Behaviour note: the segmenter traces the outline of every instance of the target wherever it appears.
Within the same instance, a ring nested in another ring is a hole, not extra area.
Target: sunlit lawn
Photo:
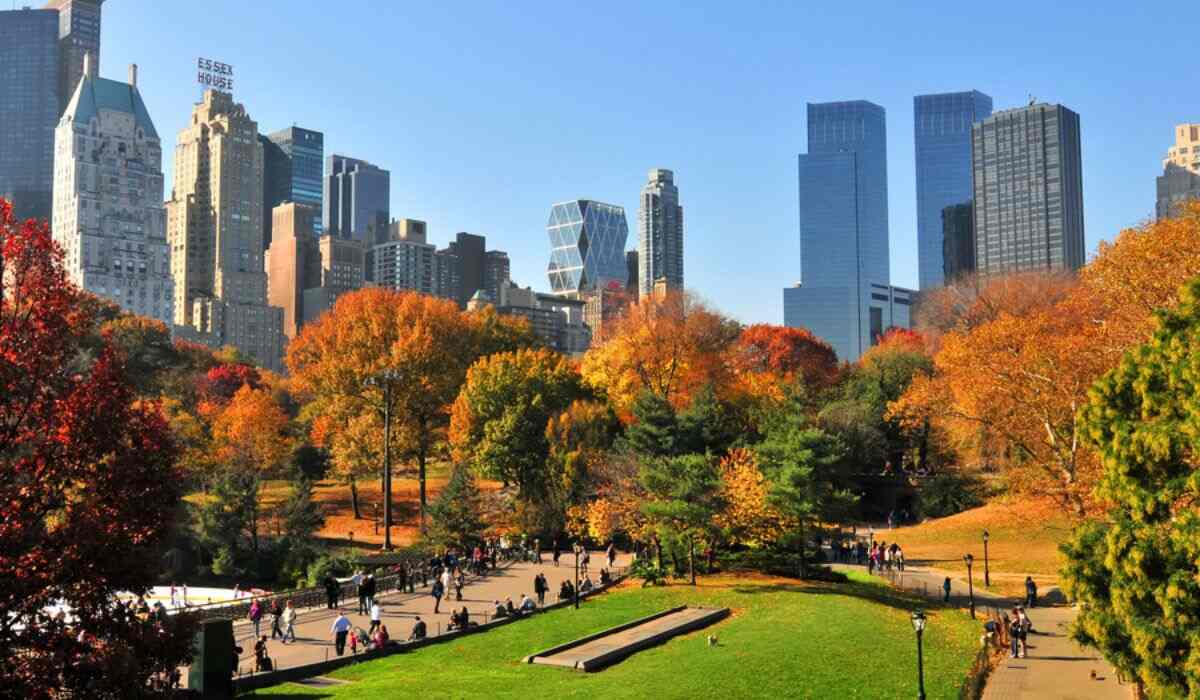
[[[783,579],[723,577],[705,580],[695,589],[685,585],[645,589],[629,586],[588,601],[580,611],[563,609],[478,635],[345,668],[330,675],[350,683],[341,686],[316,688],[290,684],[259,692],[259,697],[414,698],[462,698],[466,697],[729,698],[895,698],[916,696],[915,638],[909,617],[916,601],[863,576],[847,584],[803,584]],[[584,674],[561,668],[525,665],[519,659],[544,648],[679,604],[732,608],[734,615],[719,624],[670,641],[598,673]],[[929,698],[956,698],[978,646],[978,629],[962,612],[931,610],[925,637],[926,686]],[[706,645],[709,633],[720,637],[717,648]]]

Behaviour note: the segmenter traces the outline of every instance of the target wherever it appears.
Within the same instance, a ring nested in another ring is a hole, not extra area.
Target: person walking
[[[615,543],[610,541],[610,543],[606,551],[607,564],[609,569],[613,569],[616,559],[616,554]]]
[[[449,568],[444,568],[441,573],[439,579],[442,585],[443,596],[448,596],[453,582],[452,573]]]
[[[370,626],[367,632],[368,636],[372,634],[381,626],[382,609],[378,602],[373,602],[371,607],[369,616],[370,620]]]
[[[1018,606],[1017,614],[1019,625],[1019,631],[1020,653],[1021,658],[1026,658],[1028,649],[1027,640],[1027,636],[1033,625],[1024,608]]]
[[[368,610],[366,592],[367,588],[366,581],[366,576],[360,571],[355,574],[354,581],[356,585],[356,589],[358,600],[358,614],[366,614]]]
[[[455,576],[454,583],[456,597],[456,601],[459,602],[463,601],[463,589],[465,585],[465,576],[460,568]]]
[[[1006,622],[1010,645],[1010,658],[1017,658],[1019,649],[1020,629],[1021,624],[1016,610],[1015,609],[1010,613]]]
[[[377,589],[377,582],[373,573],[368,573],[364,582],[366,597],[366,603],[368,612],[374,603]]]
[[[296,611],[291,600],[289,598],[283,611],[283,616],[284,632],[281,644],[287,644],[289,637],[293,643],[296,641],[295,631],[294,627],[297,615]]]
[[[548,586],[547,581],[541,573],[538,573],[534,579],[534,588],[538,601],[539,607],[544,606],[545,596]]]
[[[1024,585],[1025,586],[1026,598],[1025,603],[1027,607],[1031,608],[1036,607],[1037,601],[1037,586],[1031,576],[1027,576]]]
[[[950,599],[951,587],[952,586],[950,577],[945,577],[944,581],[942,585],[943,591],[943,602],[949,602]]]
[[[344,655],[348,633],[349,633],[352,627],[351,621],[345,616],[344,612],[339,611],[331,627],[331,635],[334,641],[337,656]]]
[[[254,639],[259,639],[261,635],[260,632],[260,627],[263,611],[259,602],[256,598],[251,604],[248,613],[248,617],[254,629]]]
[[[327,609],[331,610],[337,608],[339,585],[335,577],[330,573],[324,578],[323,582],[327,600]]]
[[[560,548],[558,539],[556,538],[553,543],[552,561],[555,567],[559,567],[560,563],[561,550]]]
[[[442,583],[441,579],[435,579],[430,592],[431,596],[433,596],[435,600],[435,608],[434,610],[435,614],[440,613],[440,604],[445,590]]]
[[[277,637],[283,637],[282,618],[283,610],[278,598],[272,601],[270,613],[271,613],[272,629],[271,640],[274,641]]]

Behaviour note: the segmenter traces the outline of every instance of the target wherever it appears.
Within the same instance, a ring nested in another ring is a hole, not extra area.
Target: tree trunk
[[[805,531],[802,519],[799,525],[800,532],[799,543],[799,575],[802,580],[807,578],[807,574],[805,556]]]
[[[353,518],[356,520],[361,519],[360,507],[356,482],[353,475],[350,475],[349,480],[349,484],[352,500]]]
[[[695,545],[693,537],[689,536],[689,559],[690,581],[691,585],[695,586],[697,582],[695,567]]]
[[[423,443],[418,454],[419,503],[420,513],[420,531],[423,535],[426,531],[426,450]]]
[[[662,554],[662,545],[660,540],[656,534],[653,539],[656,555],[656,565],[659,571],[661,571],[663,567]]]

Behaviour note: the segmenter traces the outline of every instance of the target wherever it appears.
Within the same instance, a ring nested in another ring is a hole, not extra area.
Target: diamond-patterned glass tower
[[[553,293],[560,295],[603,288],[609,281],[617,281],[624,285],[626,279],[625,246],[628,233],[627,221],[623,207],[587,200],[576,200],[553,205],[547,225],[552,252],[548,268],[549,279]]]

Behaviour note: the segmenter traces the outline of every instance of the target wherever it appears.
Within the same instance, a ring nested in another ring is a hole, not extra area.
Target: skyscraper
[[[574,295],[606,286],[611,281],[623,286],[627,279],[625,260],[625,244],[628,237],[628,227],[623,207],[587,200],[573,200],[553,205],[547,225],[547,229],[551,245],[551,258],[547,269],[552,292],[559,295]]]
[[[266,252],[266,263],[268,290],[267,295],[268,303],[283,310],[283,332],[291,340],[297,335],[304,320],[303,295],[305,289],[320,282],[320,259],[312,223],[315,212],[312,206],[286,202],[269,210],[275,234]]]
[[[436,246],[427,242],[426,222],[412,219],[401,219],[390,224],[389,240],[374,247],[372,256],[374,265],[373,280],[376,285],[393,289],[415,291],[431,295],[442,295],[437,268]],[[453,297],[457,302],[457,288]]]
[[[60,102],[59,113],[65,108],[83,74],[84,57],[90,54],[93,67],[98,68],[100,63],[101,13],[102,0],[50,0],[45,8],[57,10],[59,46],[58,92]]]
[[[12,201],[17,218],[51,218],[55,129],[62,110],[58,89],[60,64],[58,34],[59,16],[55,9],[0,11],[0,197]]]
[[[1169,151],[1163,162],[1164,173],[1157,178],[1156,218],[1170,217],[1177,209],[1179,205],[1188,200],[1200,198],[1200,124],[1182,124],[1175,127],[1176,144]]]
[[[267,305],[267,277],[264,271],[263,222],[263,147],[259,140],[257,124],[229,93],[205,90],[202,102],[194,106],[189,126],[180,131],[176,144],[172,197],[167,203],[167,227],[175,289],[175,319],[178,334],[215,347],[231,344],[269,368],[280,371],[283,347],[283,309]]]
[[[907,324],[907,319],[891,314],[895,306],[907,303],[908,293],[892,294],[889,273],[886,141],[885,110],[867,101],[808,104],[808,153],[799,155],[800,250],[800,284],[784,290],[784,314],[786,326],[807,328],[830,343],[842,360],[855,361],[888,327]]]
[[[498,299],[500,288],[506,285],[511,281],[510,272],[510,260],[506,251],[493,250],[485,252],[483,272],[483,289],[493,299]]]
[[[943,283],[954,283],[959,277],[975,272],[975,247],[973,205],[969,203],[949,205],[943,209],[941,226],[943,243],[942,242]]]
[[[63,251],[68,278],[81,288],[115,302],[127,311],[157,319],[169,325],[174,321],[174,298],[163,204],[164,183],[160,140],[137,87],[137,66],[130,66],[129,84],[96,77],[94,63],[85,58],[85,70],[56,130],[53,234]]]
[[[989,116],[992,111],[992,99],[984,93],[973,91],[914,96],[914,130],[916,179],[919,288],[926,289],[942,286],[944,279],[942,212],[947,207],[971,202],[972,197],[971,134],[972,124]]]
[[[290,127],[260,138],[264,147],[264,208],[267,213],[283,202],[292,202],[313,207],[315,219],[311,226],[314,236],[322,234],[322,215],[323,187],[322,170],[324,162],[323,136],[321,132],[295,127]],[[265,228],[264,245],[269,247],[272,239],[273,216],[265,216]]]
[[[668,288],[681,290],[684,285],[683,262],[683,211],[679,203],[678,189],[673,182],[673,172],[665,169],[654,169],[649,172],[649,179],[642,189],[638,215],[639,231],[639,246],[638,250],[640,295],[650,295],[657,280],[665,280]]]
[[[1061,105],[1035,104],[999,112],[972,126],[974,212],[977,272],[982,275],[1035,270],[1078,270],[1085,262],[1079,115]]]
[[[326,158],[322,223],[324,231],[338,237],[359,240],[370,246],[385,241],[390,220],[390,172],[367,162],[335,154]]]

